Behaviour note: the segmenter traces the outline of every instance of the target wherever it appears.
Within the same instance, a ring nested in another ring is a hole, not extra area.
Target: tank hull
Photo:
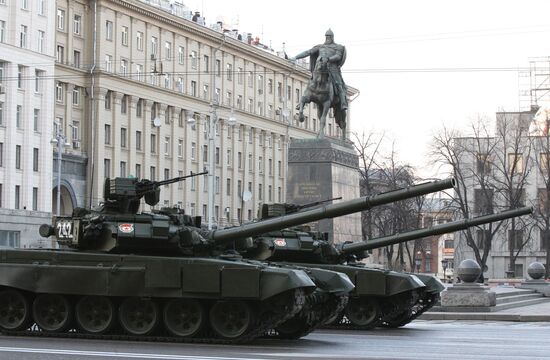
[[[0,317],[0,329],[5,332],[28,331],[35,322],[43,332],[66,333],[73,329],[83,333],[94,333],[95,323],[87,323],[86,319],[95,313],[86,313],[87,306],[97,311],[105,308],[106,303],[108,309],[104,327],[99,327],[98,334],[120,331],[137,337],[153,334],[162,334],[181,339],[197,339],[206,337],[209,341],[232,342],[246,342],[263,335],[267,331],[297,314],[304,306],[304,297],[317,287],[303,270],[270,266],[254,261],[238,261],[209,258],[162,257],[79,252],[62,250],[0,250],[0,312],[18,308],[14,316]],[[241,327],[229,324],[224,316],[236,307],[235,314],[244,314],[240,320]],[[174,323],[169,313],[179,316],[193,315],[190,330],[188,324],[183,327],[180,323]],[[144,321],[136,322],[135,317],[144,313],[149,315]],[[59,310],[55,317],[49,318],[46,313]],[[102,303],[102,307],[93,308],[93,303]]]

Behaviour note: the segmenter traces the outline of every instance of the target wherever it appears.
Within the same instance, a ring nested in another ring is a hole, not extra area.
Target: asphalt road
[[[280,341],[269,339],[258,340],[251,344],[235,346],[117,341],[107,341],[0,336],[0,359],[35,360],[74,359],[147,359],[180,360],[201,359],[210,360],[295,359],[510,359],[550,359],[550,323],[477,322],[473,321],[417,321],[400,329],[379,329],[368,331],[351,331],[319,330],[302,339],[295,341]]]

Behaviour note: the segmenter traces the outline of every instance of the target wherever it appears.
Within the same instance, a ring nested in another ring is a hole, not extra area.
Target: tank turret
[[[144,197],[148,204],[157,204],[159,187],[166,182],[151,182],[147,180],[135,181],[113,181],[107,181],[105,187],[105,202],[100,208],[92,210],[75,209],[72,217],[54,217],[54,226],[44,225],[40,233],[44,236],[49,236],[55,233],[58,243],[74,248],[119,253],[169,254],[200,255],[224,252],[229,245],[236,243],[238,247],[252,246],[249,237],[314,221],[350,214],[393,202],[451,188],[455,185],[454,179],[441,180],[415,185],[401,189],[322,206],[235,227],[210,231],[200,229],[200,218],[191,219],[183,210],[171,211],[163,209],[149,213],[137,213],[140,198]],[[174,182],[179,180],[169,179]]]

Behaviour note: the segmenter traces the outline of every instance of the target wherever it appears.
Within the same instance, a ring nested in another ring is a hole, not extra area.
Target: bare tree
[[[454,212],[456,218],[469,218],[474,214],[489,214],[494,212],[494,200],[495,188],[493,164],[492,156],[499,143],[490,134],[486,120],[479,118],[471,124],[472,136],[467,137],[458,131],[444,127],[439,133],[434,136],[431,148],[431,158],[450,172],[457,182],[457,187],[451,195],[452,201],[449,210]],[[485,270],[487,261],[495,235],[501,226],[502,222],[488,224],[474,229],[470,228],[464,231],[464,236],[467,246],[472,249],[477,262]]]
[[[523,121],[522,117],[515,114],[500,112],[497,115],[497,125],[496,138],[499,146],[495,148],[493,153],[494,173],[493,179],[497,193],[502,200],[502,208],[507,209],[513,209],[525,206],[525,194],[529,176],[532,169],[532,144],[528,137],[528,122]],[[507,272],[509,277],[515,277],[515,265],[518,255],[530,242],[530,233],[532,229],[532,223],[524,220],[524,218],[512,218],[508,223],[508,234],[509,268]]]

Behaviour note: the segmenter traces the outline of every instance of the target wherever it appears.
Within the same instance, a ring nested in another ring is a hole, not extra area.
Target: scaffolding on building
[[[530,111],[539,107],[545,103],[550,104],[550,56],[546,57],[529,58],[529,65],[528,69],[518,71],[519,107],[520,111]]]

